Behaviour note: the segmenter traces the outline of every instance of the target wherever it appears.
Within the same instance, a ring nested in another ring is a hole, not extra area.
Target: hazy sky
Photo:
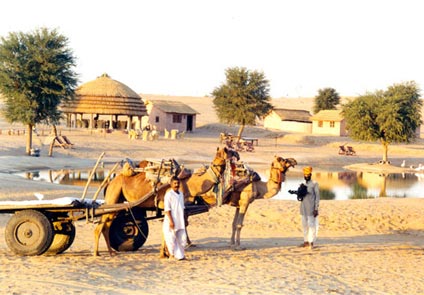
[[[398,83],[413,80],[424,89],[424,19],[421,1],[403,0],[293,0],[289,1],[245,0],[236,1],[228,0],[123,0],[119,1],[101,0],[68,1],[48,0],[9,0],[1,3],[0,36],[6,37],[9,32],[30,32],[41,27],[56,29],[69,39],[69,45],[77,59],[76,71],[79,75],[80,83],[85,83],[105,73],[140,93],[201,96],[210,94],[214,88],[225,82],[225,68],[237,66],[262,71],[270,82],[271,97],[315,97],[319,88],[332,87],[342,96],[359,95]]]

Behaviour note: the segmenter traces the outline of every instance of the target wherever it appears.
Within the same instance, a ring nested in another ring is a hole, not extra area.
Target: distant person
[[[185,253],[184,249],[187,244],[187,238],[184,213],[184,195],[179,191],[180,181],[177,177],[171,177],[171,189],[164,195],[164,213],[165,215],[163,225],[163,231],[165,242],[169,252],[169,258],[174,258],[178,260],[185,260]]]
[[[319,187],[318,183],[311,180],[312,174],[312,167],[308,166],[303,168],[304,180],[305,180],[304,184],[307,188],[307,192],[302,201],[301,200],[300,211],[302,222],[304,241],[302,247],[308,247],[312,249],[317,238],[319,223],[318,219],[319,211],[319,204],[320,200]]]

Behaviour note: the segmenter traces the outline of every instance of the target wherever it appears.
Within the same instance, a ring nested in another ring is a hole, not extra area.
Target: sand
[[[385,198],[367,200],[321,201],[319,238],[315,249],[311,250],[297,247],[302,242],[297,200],[258,200],[250,205],[242,232],[242,250],[235,251],[228,247],[234,208],[229,206],[213,207],[210,212],[190,217],[189,233],[196,246],[187,250],[187,261],[179,262],[159,259],[159,250],[161,221],[149,221],[150,232],[146,244],[136,252],[122,252],[111,258],[102,239],[100,246],[101,257],[93,257],[93,231],[95,224],[80,221],[76,223],[76,240],[64,254],[52,256],[23,257],[15,255],[8,249],[4,240],[4,229],[10,215],[0,214],[0,293],[5,294],[424,294],[424,199],[418,198],[399,199]],[[47,157],[47,146],[41,146],[35,138],[35,142],[41,147],[41,157],[25,157],[25,136],[0,134],[0,200],[33,200],[35,192],[43,193],[47,199],[69,196],[80,197],[84,188],[24,180],[10,172],[44,169],[81,168],[92,167],[100,154],[105,151],[104,163],[110,165],[125,158],[137,160],[148,158],[174,158],[193,169],[210,162],[219,143],[217,134],[224,129],[234,132],[235,128],[220,125],[203,118],[198,129],[179,140],[160,139],[156,141],[129,140],[127,135],[120,132],[109,134],[61,129],[76,144],[74,149],[55,148],[53,157]],[[327,170],[341,171],[345,166],[377,163],[381,157],[380,145],[351,142],[348,138],[309,136],[298,134],[288,134],[256,128],[246,128],[246,136],[259,138],[259,144],[253,153],[241,153],[242,159],[261,174],[266,172],[274,155],[297,158],[299,165],[287,173],[300,172],[303,165],[313,165],[314,171]],[[404,159],[409,163],[419,163],[423,156],[422,141],[409,145],[394,145],[388,153],[393,165],[397,170]],[[355,157],[338,156],[338,145],[349,141],[358,153]],[[87,196],[92,196],[96,188],[91,188]],[[203,105],[196,100],[198,109]],[[0,127],[4,129],[7,125],[3,122]]]

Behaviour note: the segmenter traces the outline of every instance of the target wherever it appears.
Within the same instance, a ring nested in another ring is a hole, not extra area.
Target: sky
[[[270,85],[271,98],[290,97],[315,97],[319,89],[333,87],[341,96],[356,96],[386,88],[396,83],[415,81],[420,88],[424,88],[424,18],[419,0],[228,0],[79,0],[69,1],[47,0],[9,0],[1,3],[0,36],[5,38],[11,32],[22,32],[29,33],[43,27],[54,29],[68,38],[70,47],[76,59],[75,71],[78,75],[80,84],[93,80],[104,73],[125,84],[138,93],[183,96],[206,96],[226,81],[225,70],[231,67],[240,67],[263,72]]]

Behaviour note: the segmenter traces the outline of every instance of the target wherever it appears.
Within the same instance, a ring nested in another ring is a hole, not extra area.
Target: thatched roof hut
[[[121,82],[112,79],[106,74],[103,75],[78,87],[75,92],[76,96],[74,100],[64,103],[61,107],[62,111],[69,116],[80,114],[82,121],[84,114],[89,114],[93,117],[97,118],[101,115],[115,116],[115,124],[119,116],[127,116],[128,120],[127,129],[130,129],[132,117],[139,117],[139,119],[147,114],[146,108],[140,96],[130,88]],[[90,126],[94,126],[92,120],[90,118]],[[112,123],[113,119],[114,118],[110,117],[110,123]],[[109,124],[110,128],[114,124]]]

